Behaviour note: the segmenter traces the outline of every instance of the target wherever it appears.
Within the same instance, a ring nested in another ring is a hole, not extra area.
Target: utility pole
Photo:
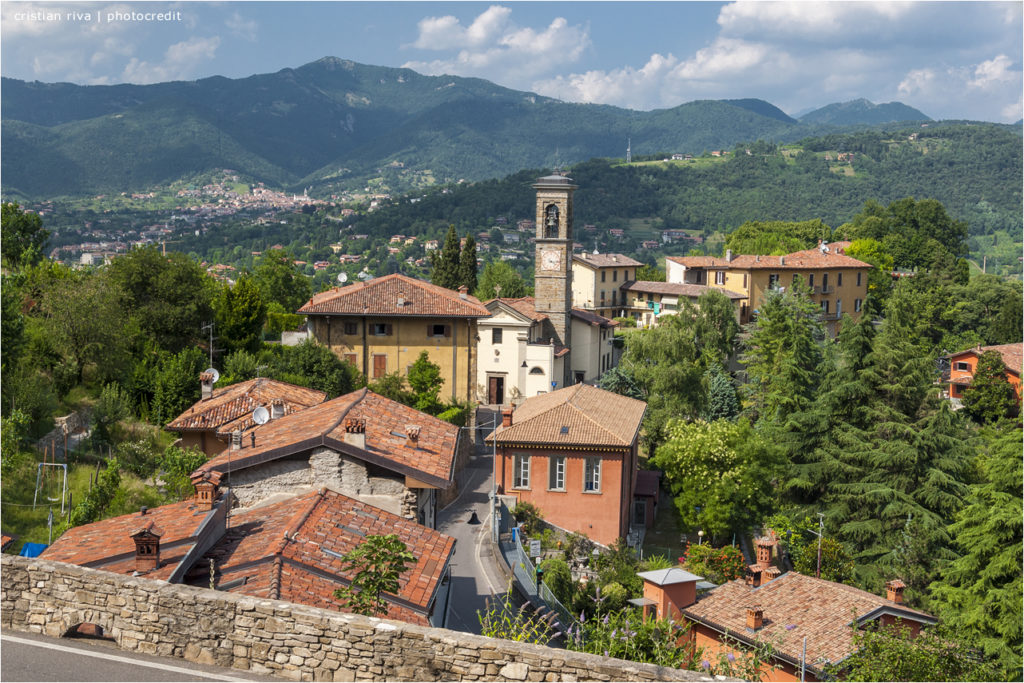
[[[822,558],[822,539],[824,532],[824,513],[817,513],[819,520],[818,530],[807,529],[818,537],[818,546],[817,561],[816,578],[820,578],[820,573]]]
[[[202,324],[201,331],[209,331],[209,367],[213,367],[214,339],[213,333],[215,322],[211,321],[211,322]]]

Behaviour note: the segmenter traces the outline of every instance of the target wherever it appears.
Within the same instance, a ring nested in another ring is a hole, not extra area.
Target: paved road
[[[455,555],[452,564],[452,589],[448,607],[447,628],[466,632],[479,633],[481,629],[476,612],[485,610],[486,599],[489,595],[504,593],[508,588],[496,566],[489,541],[490,525],[489,497],[491,489],[492,455],[483,448],[481,453],[473,456],[464,471],[465,482],[459,497],[439,513],[439,530],[457,540]],[[475,510],[480,524],[468,523]]]
[[[161,657],[124,651],[107,641],[79,639],[62,639],[7,630],[0,637],[0,680],[5,682],[22,681],[67,681],[86,682],[153,681],[281,681],[274,677],[251,674],[244,671],[197,664],[178,658]]]

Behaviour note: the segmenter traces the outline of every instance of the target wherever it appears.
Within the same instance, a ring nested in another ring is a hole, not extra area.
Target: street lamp
[[[703,507],[702,505],[695,505],[695,511],[697,519],[698,524],[700,524],[699,518],[702,511]],[[704,533],[703,529],[699,529],[698,534],[698,545],[702,545]]]

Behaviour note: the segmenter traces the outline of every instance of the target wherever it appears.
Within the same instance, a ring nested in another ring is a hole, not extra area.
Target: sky
[[[0,1],[0,74],[24,80],[104,85],[198,79],[215,75],[237,78],[299,66],[328,55],[377,66],[406,67],[424,74],[479,77],[506,87],[569,101],[606,104],[638,110],[669,108],[698,99],[762,98],[795,116],[831,103],[864,98],[876,103],[901,101],[936,119],[966,119],[1013,123],[1024,117],[1022,68],[1023,2],[592,2],[76,2],[18,2]]]

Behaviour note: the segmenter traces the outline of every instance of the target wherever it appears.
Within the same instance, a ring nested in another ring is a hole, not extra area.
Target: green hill
[[[834,103],[808,113],[799,118],[801,123],[812,124],[851,125],[864,124],[883,124],[897,122],[922,121],[932,121],[929,117],[918,110],[898,102],[875,104],[863,98],[843,103]]]

